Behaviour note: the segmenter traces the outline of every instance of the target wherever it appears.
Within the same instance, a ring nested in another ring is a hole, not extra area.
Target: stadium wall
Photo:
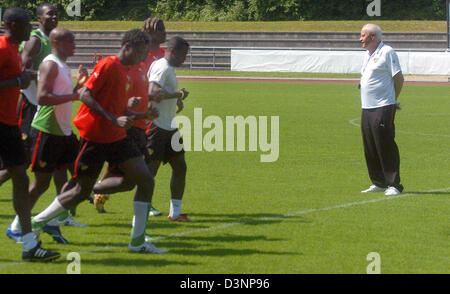
[[[323,73],[360,73],[362,66],[364,51],[336,50],[231,50],[231,71],[279,72],[300,72]],[[401,65],[404,74],[415,75],[450,75],[450,51],[432,52],[402,51],[397,51]]]

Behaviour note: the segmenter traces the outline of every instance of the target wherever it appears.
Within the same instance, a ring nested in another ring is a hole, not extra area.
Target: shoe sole
[[[25,262],[50,262],[55,260],[61,257],[61,254],[60,254],[45,258],[28,258],[22,260]]]

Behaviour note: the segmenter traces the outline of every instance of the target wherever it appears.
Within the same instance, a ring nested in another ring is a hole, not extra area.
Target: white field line
[[[251,220],[245,220],[226,223],[212,227],[192,230],[172,234],[155,238],[156,241],[180,237],[193,234],[214,231],[231,227],[238,225],[250,223],[255,223],[276,220],[318,212],[328,211],[341,208],[346,208],[390,200],[400,199],[425,193],[441,192],[450,191],[450,187],[438,189],[415,193],[409,193],[401,194],[398,196],[391,196],[355,202],[347,203],[321,208],[302,210],[272,217],[263,217]],[[124,247],[121,245],[112,245],[106,246],[93,250],[83,251],[76,251],[81,255],[94,253],[113,248]],[[11,263],[0,265],[0,270],[11,266],[24,264],[24,262],[15,262]],[[66,258],[67,254],[66,254],[61,257]]]
[[[450,137],[450,135],[440,134],[431,134],[419,132],[414,132],[399,130],[396,129],[395,132],[407,134],[417,135],[426,136],[446,137]],[[360,127],[360,124],[355,122],[361,119],[360,118],[356,118],[349,121],[350,124],[355,126]]]

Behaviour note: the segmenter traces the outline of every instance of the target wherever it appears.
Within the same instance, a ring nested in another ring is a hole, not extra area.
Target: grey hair
[[[363,26],[362,30],[364,30],[368,32],[370,34],[375,34],[381,41],[382,37],[382,31],[380,27],[378,25],[374,24],[367,24]]]

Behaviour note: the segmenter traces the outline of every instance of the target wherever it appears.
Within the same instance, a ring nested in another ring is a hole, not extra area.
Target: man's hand
[[[82,66],[84,65],[79,65],[78,71],[77,74],[77,86],[79,87],[83,86],[83,85],[86,81],[89,76],[87,69]]]
[[[118,127],[128,129],[132,126],[134,120],[134,116],[121,116],[112,121],[113,124]]]
[[[148,120],[152,120],[158,117],[159,116],[159,112],[156,108],[151,105],[150,106],[147,112],[147,118]]]
[[[181,95],[181,100],[183,100],[187,98],[189,94],[190,93],[186,90],[184,89],[186,88],[182,88],[180,91]]]
[[[182,100],[180,99],[182,98],[178,99],[177,100],[177,110],[176,112],[177,114],[181,112],[184,108],[184,104]]]
[[[131,97],[130,99],[129,97],[128,104],[128,108],[134,108],[139,106],[142,98],[140,97]]]
[[[19,77],[21,81],[21,86],[19,86],[23,89],[25,89],[29,87],[30,83],[33,79],[33,73],[31,71],[25,70],[19,75]]]

